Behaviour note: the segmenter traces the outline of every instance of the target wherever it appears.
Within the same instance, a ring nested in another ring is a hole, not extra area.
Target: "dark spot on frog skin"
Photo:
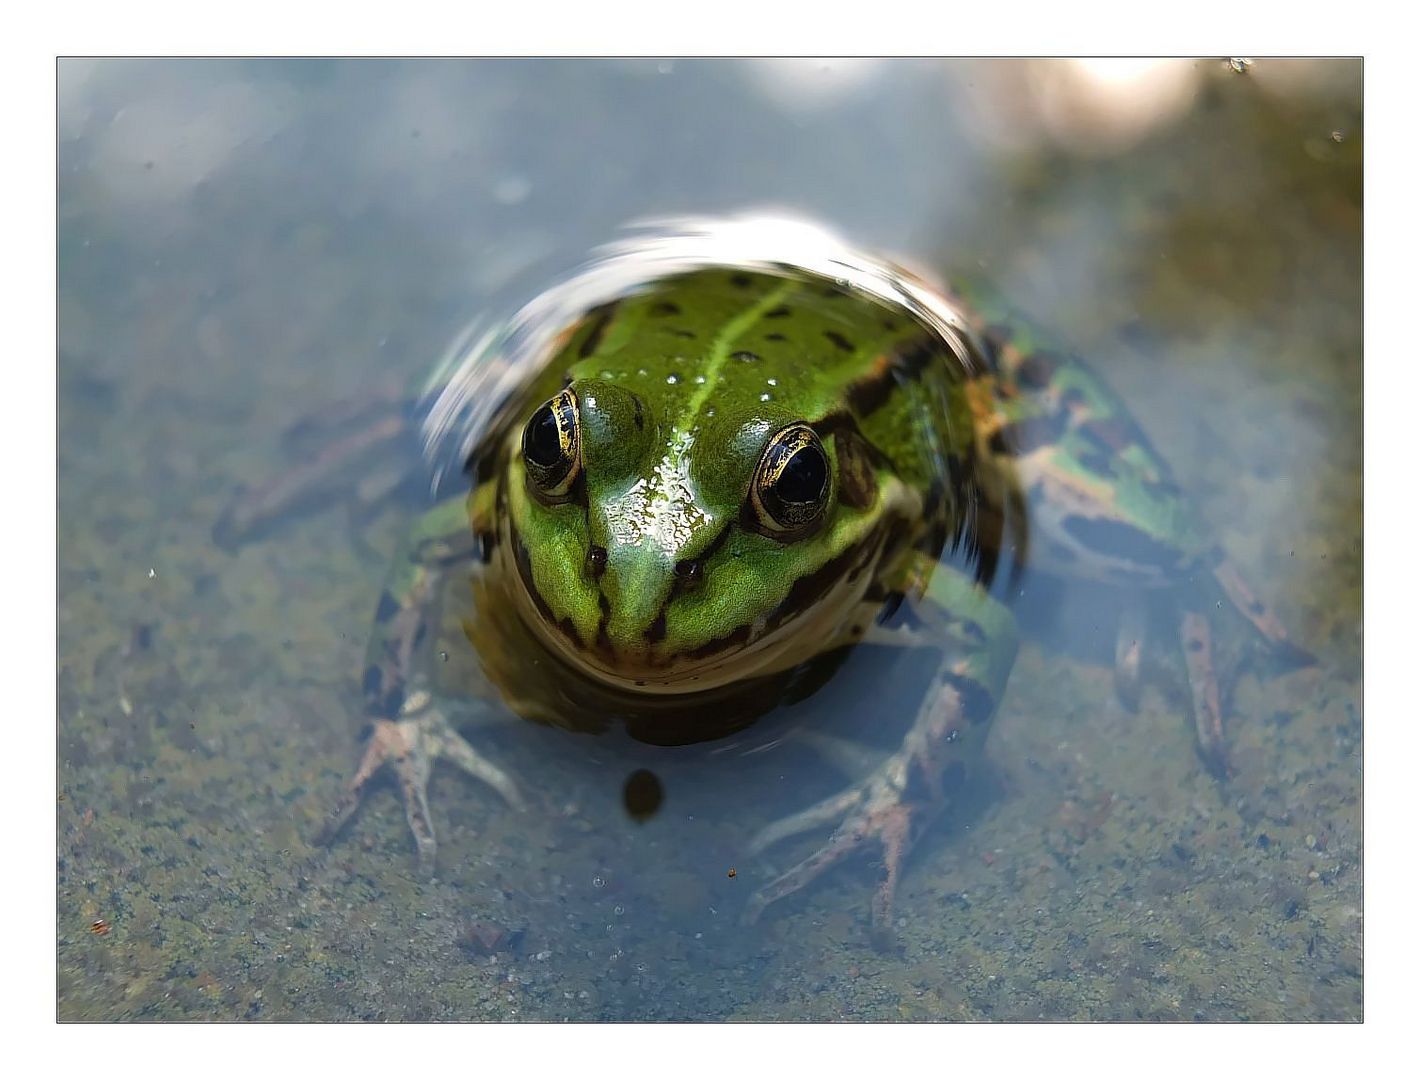
[[[703,560],[683,560],[677,563],[674,569],[676,580],[676,588],[678,593],[697,591],[704,581],[704,573]]]
[[[826,330],[823,335],[837,348],[846,352],[855,352],[856,348],[851,341],[837,331],[831,330]]]
[[[771,310],[764,315],[764,319],[782,319],[790,316],[792,312],[788,306],[780,305]]]
[[[751,277],[745,274],[738,273],[731,276],[730,282],[734,287],[743,289],[751,286],[754,281]]]
[[[999,366],[999,360],[1001,352],[1010,342],[1012,335],[1010,330],[1007,326],[993,324],[987,326],[982,333],[981,338],[986,350],[988,362],[994,367]]]
[[[954,689],[961,699],[963,714],[972,725],[980,725],[990,720],[995,704],[992,695],[982,686],[970,678],[950,674],[945,677],[945,681]]]
[[[1062,528],[1087,549],[1126,561],[1171,571],[1179,568],[1181,553],[1172,545],[1161,542],[1132,526],[1121,522],[1070,515],[1063,520]]]
[[[992,435],[990,441],[991,450],[998,454],[1026,453],[1058,441],[1068,425],[1068,418],[1059,412],[1028,418],[1004,426]]]
[[[388,622],[400,609],[400,604],[388,590],[382,592],[378,604],[374,620],[378,623]]]
[[[681,314],[682,310],[678,305],[670,301],[658,301],[651,306],[650,313],[654,316],[664,316],[677,315]]]
[[[752,363],[757,362],[761,359],[758,354],[748,350],[740,350],[731,354],[731,358],[745,363]]]
[[[783,334],[776,332],[765,334],[765,341],[781,342],[788,339]]]
[[[671,330],[671,332],[674,336],[685,339],[693,339],[697,336],[694,332],[681,328]]]
[[[1064,361],[1059,355],[1046,351],[1040,351],[1031,354],[1022,360],[1015,373],[1016,379],[1022,386],[1032,389],[1040,389],[1048,384]]]
[[[608,554],[605,548],[594,544],[589,550],[587,558],[587,573],[594,579],[600,578],[605,571],[608,559]]]

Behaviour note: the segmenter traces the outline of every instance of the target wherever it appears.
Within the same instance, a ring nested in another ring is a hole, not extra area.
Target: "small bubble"
[[[605,380],[610,380],[615,378],[615,374],[609,370],[603,370],[601,373],[601,378]]]
[[[625,914],[625,909],[623,905],[618,904],[614,907],[613,911],[616,916],[621,916]]]
[[[649,374],[646,368],[639,368],[637,374],[643,377]]]
[[[1342,143],[1345,137],[1343,132],[1339,130],[1334,130],[1329,134],[1333,142],[1338,143]]]
[[[679,382],[679,376],[674,373],[667,375],[666,380],[667,384],[674,385]]]
[[[604,878],[598,875],[593,877],[592,882],[593,887],[598,889],[605,888],[606,882]]]
[[[1246,74],[1253,64],[1253,59],[1244,57],[1234,57],[1228,59],[1228,66],[1235,74]]]
[[[699,385],[703,385],[706,381],[706,377],[702,374],[699,374],[694,377],[694,382]]]
[[[776,378],[768,378],[766,381],[768,386],[774,387],[778,385],[778,382]]]
[[[445,662],[449,661],[449,653],[446,651],[440,651],[439,655],[441,660]]]
[[[638,962],[635,966],[636,971],[639,973],[643,973],[647,970],[647,966],[645,962]]]
[[[706,410],[706,416],[709,418],[713,418],[716,414],[716,409],[712,406]]]
[[[772,395],[766,392],[760,395],[759,400],[762,402],[768,402],[772,399]]]

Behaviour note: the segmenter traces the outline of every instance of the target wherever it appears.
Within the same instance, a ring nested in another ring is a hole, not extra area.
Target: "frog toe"
[[[387,764],[398,782],[407,821],[416,846],[418,870],[423,877],[434,876],[437,844],[426,791],[433,764],[442,757],[495,790],[516,810],[526,805],[513,778],[481,755],[453,728],[442,711],[433,706],[431,697],[423,691],[411,695],[397,720],[380,720],[374,724],[363,758],[319,834],[317,842],[326,847],[335,840],[366,797],[372,781]]]
[[[1210,624],[1205,614],[1195,611],[1185,611],[1181,620],[1180,632],[1192,701],[1199,753],[1206,767],[1216,778],[1225,780],[1231,775],[1217,678],[1214,666]]]
[[[820,823],[830,816],[830,809],[853,811],[823,846],[751,895],[743,916],[747,924],[755,923],[769,905],[805,887],[842,860],[876,846],[881,850],[883,875],[872,904],[872,939],[876,948],[888,948],[894,941],[892,912],[898,883],[914,834],[912,805],[889,796],[885,789],[869,794],[860,789],[851,789],[804,812],[770,826],[756,838],[756,850]]]
[[[862,801],[863,795],[859,789],[850,788],[800,812],[781,818],[760,830],[750,842],[749,849],[751,854],[759,854],[781,841],[840,819]]]

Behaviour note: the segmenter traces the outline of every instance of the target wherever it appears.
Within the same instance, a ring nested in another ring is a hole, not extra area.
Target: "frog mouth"
[[[787,670],[825,651],[825,643],[839,640],[850,610],[862,599],[871,576],[862,572],[878,555],[890,530],[882,523],[816,573],[807,600],[792,590],[781,605],[761,618],[743,623],[721,637],[680,652],[661,652],[651,643],[635,648],[618,647],[607,638],[605,611],[596,638],[589,643],[570,619],[558,619],[534,584],[530,557],[515,527],[508,521],[492,567],[507,585],[515,611],[532,637],[557,658],[582,675],[602,685],[641,695],[694,694]]]

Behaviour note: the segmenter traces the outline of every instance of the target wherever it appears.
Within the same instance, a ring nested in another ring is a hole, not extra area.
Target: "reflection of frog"
[[[517,713],[569,727],[595,727],[619,717],[641,738],[666,743],[716,737],[749,722],[820,661],[861,640],[928,646],[938,655],[936,674],[899,750],[843,793],[766,828],[755,849],[817,826],[836,826],[825,846],[753,895],[750,917],[855,850],[880,850],[886,873],[873,907],[875,928],[885,929],[904,855],[926,821],[953,796],[978,756],[1016,654],[1014,617],[988,590],[999,558],[1030,559],[1066,575],[1163,590],[1207,574],[1264,639],[1299,658],[1277,622],[1208,542],[1158,456],[1112,394],[1086,368],[988,299],[978,306],[869,260],[831,262],[870,270],[845,274],[786,257],[663,264],[578,310],[557,335],[494,378],[498,357],[471,373],[496,400],[462,448],[473,490],[434,505],[412,531],[381,598],[363,687],[377,721],[362,763],[326,829],[333,837],[384,763],[397,773],[422,862],[431,866],[436,842],[424,791],[432,762],[442,755],[518,803],[517,785],[450,727],[424,680],[417,654],[427,645],[440,581],[455,569],[471,572],[474,606],[465,628],[489,677]],[[1180,619],[1202,755],[1217,772],[1227,769],[1207,619],[1187,608]],[[1126,701],[1138,679],[1138,626],[1123,628],[1117,668]]]

